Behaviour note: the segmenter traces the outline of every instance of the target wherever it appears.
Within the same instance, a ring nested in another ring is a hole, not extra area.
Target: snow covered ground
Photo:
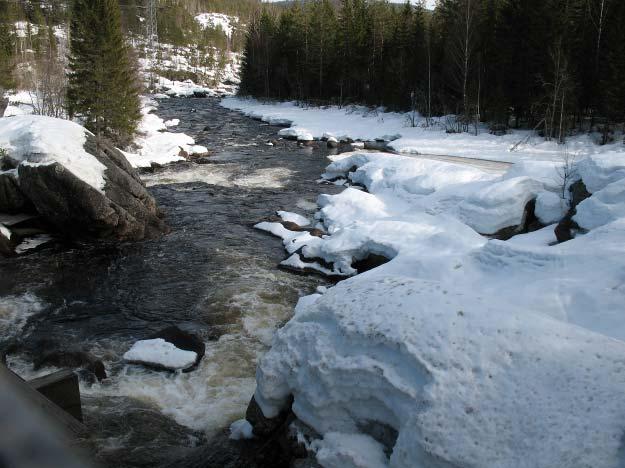
[[[342,179],[366,187],[366,192],[349,186],[341,194],[319,196],[317,220],[327,233],[323,238],[286,230],[280,223],[262,223],[258,227],[282,237],[292,266],[314,264],[332,274],[355,275],[355,262],[375,253],[389,258],[390,262],[299,300],[294,317],[275,336],[271,350],[259,361],[255,397],[267,417],[275,417],[294,395],[293,412],[322,436],[308,445],[325,467],[625,467],[625,318],[625,151],[621,145],[593,146],[589,137],[574,138],[568,145],[577,152],[574,180],[582,178],[592,196],[578,205],[575,219],[585,230],[570,241],[558,245],[552,230],[570,201],[561,197],[561,147],[538,141],[510,153],[511,142],[524,136],[448,135],[441,131],[401,127],[399,114],[368,116],[336,110],[304,110],[289,104],[249,104],[244,111],[270,121],[287,119],[319,139],[324,133],[367,139],[400,132],[404,137],[394,141],[394,148],[507,160],[517,163],[500,172],[408,155],[358,152],[334,156],[323,177],[328,180]],[[521,221],[526,203],[535,197],[538,217],[551,226],[501,242],[482,235]],[[243,107],[245,100],[225,99],[224,106]]]
[[[195,16],[195,20],[203,29],[210,28],[220,28],[228,38],[231,38],[235,27],[239,22],[239,18],[235,16],[212,12],[207,13],[202,13]]]
[[[275,125],[291,126],[280,131],[279,135],[293,138],[310,135],[316,139],[326,139],[330,137],[365,141],[379,139],[390,141],[390,148],[401,153],[447,155],[514,162],[526,160],[531,161],[558,161],[562,159],[563,147],[553,142],[547,142],[537,136],[532,138],[529,131],[515,130],[504,136],[490,135],[486,127],[481,128],[478,137],[468,133],[448,134],[444,131],[445,118],[437,119],[432,127],[424,127],[424,119],[418,116],[416,127],[410,127],[410,115],[406,113],[395,113],[369,109],[361,106],[337,107],[302,107],[293,102],[263,102],[253,99],[237,97],[225,97],[220,104],[226,108],[238,110],[247,115]],[[606,148],[595,145],[592,136],[584,135],[569,139],[567,150],[572,155],[605,152]],[[511,150],[518,143],[529,137],[529,141]],[[620,151],[621,143],[616,143],[611,146]]]
[[[135,141],[136,149],[124,153],[129,162],[135,167],[149,167],[152,163],[161,164],[184,160],[181,151],[188,154],[208,152],[207,148],[196,144],[193,138],[183,133],[168,132],[167,129],[176,126],[175,120],[166,122],[154,113],[158,105],[156,100],[147,96],[142,96],[142,120],[139,127],[139,135]]]

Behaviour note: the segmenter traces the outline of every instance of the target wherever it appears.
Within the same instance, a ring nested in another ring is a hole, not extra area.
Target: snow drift
[[[625,332],[624,307],[625,201],[621,192],[625,182],[621,159],[597,155],[579,162],[579,173],[592,189],[593,195],[579,205],[576,219],[589,232],[556,246],[552,226],[503,242],[480,235],[521,220],[526,201],[537,197],[538,210],[545,222],[556,222],[568,200],[554,200],[557,184],[555,164],[519,164],[504,175],[449,163],[387,154],[355,153],[334,157],[324,176],[327,180],[340,177],[365,186],[369,193],[349,188],[335,196],[321,195],[317,218],[329,234],[321,238],[287,230],[279,223],[258,226],[282,237],[291,263],[321,259],[332,266],[334,274],[354,275],[354,261],[372,252],[386,255],[392,261],[299,301],[292,320],[276,334],[272,348],[258,365],[255,398],[266,417],[274,417],[295,397],[292,408],[297,417],[322,436],[310,445],[322,466],[363,467],[618,467],[625,466],[623,443],[625,435]]]

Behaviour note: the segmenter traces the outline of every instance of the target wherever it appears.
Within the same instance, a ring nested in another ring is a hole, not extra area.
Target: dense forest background
[[[597,129],[603,131],[606,139],[616,123],[625,121],[625,5],[622,0],[438,0],[434,12],[421,5],[400,5],[379,1],[355,0],[293,2],[287,9],[265,8],[250,19],[245,49],[241,93],[262,97],[339,104],[359,103],[399,110],[416,110],[425,116],[456,114],[456,118],[447,122],[448,131],[472,131],[478,122],[491,122],[494,129],[510,126],[536,128],[548,138],[564,139],[571,131]]]
[[[247,22],[259,8],[260,0],[160,0],[158,6],[159,58],[156,73],[170,79],[191,79],[199,84],[212,85],[208,78],[219,79],[213,74],[206,76],[201,71],[223,68],[232,58],[229,53],[241,53],[244,47]],[[37,68],[49,68],[45,61],[53,61],[63,67],[66,60],[70,4],[70,0],[0,0],[0,88],[11,89],[33,89],[33,75]],[[138,58],[145,55],[146,15],[146,0],[120,0],[123,27],[126,37],[136,50]],[[194,19],[196,15],[207,12],[222,13],[236,18],[232,33],[229,37],[218,27],[203,27]],[[44,74],[42,69],[38,75]]]

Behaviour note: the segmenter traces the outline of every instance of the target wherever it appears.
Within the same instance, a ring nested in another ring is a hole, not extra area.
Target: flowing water
[[[16,336],[21,347],[7,359],[12,369],[27,378],[46,373],[53,369],[32,370],[32,358],[43,350],[82,350],[104,361],[110,378],[100,383],[81,382],[85,420],[93,435],[87,449],[101,464],[115,466],[151,466],[180,456],[242,416],[255,387],[254,375],[256,362],[267,349],[274,331],[290,317],[298,297],[312,292],[325,281],[313,276],[302,276],[276,269],[285,255],[280,241],[252,228],[255,223],[271,217],[278,208],[313,216],[317,194],[338,189],[315,183],[328,161],[326,148],[298,148],[292,141],[269,146],[265,142],[274,138],[278,129],[219,107],[218,102],[210,99],[173,99],[161,101],[158,114],[166,120],[178,118],[181,124],[173,131],[183,131],[214,152],[207,164],[181,163],[145,175],[145,180],[166,215],[173,232],[159,240],[117,244],[65,244],[13,259],[0,259],[0,342]],[[133,343],[170,325],[177,325],[198,335],[206,342],[206,355],[196,371],[188,373],[164,373],[122,363],[122,355]]]

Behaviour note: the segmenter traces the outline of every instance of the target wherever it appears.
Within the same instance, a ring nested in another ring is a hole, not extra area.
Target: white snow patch
[[[536,198],[535,213],[538,218],[543,224],[547,224],[557,222],[561,220],[568,210],[568,207],[566,201],[556,194],[548,191],[543,191],[538,194]]]
[[[360,434],[350,434],[335,432],[329,432],[325,434],[323,439],[314,441],[311,445],[312,450],[315,451],[318,462],[325,468],[343,468],[347,466],[358,468],[383,468],[388,466],[388,460],[384,452],[384,447],[372,438],[366,435]]]
[[[256,400],[267,417],[275,416],[294,395],[293,412],[323,437],[316,455],[323,466],[368,466],[355,457],[365,449],[338,434],[356,434],[369,447],[363,427],[375,423],[393,427],[399,434],[389,459],[379,458],[380,466],[428,468],[434,466],[484,466],[549,468],[555,466],[608,468],[625,464],[620,444],[625,430],[625,360],[624,279],[625,181],[621,160],[610,154],[581,158],[580,173],[594,190],[593,195],[578,206],[578,222],[590,232],[556,245],[553,224],[538,231],[513,237],[510,241],[489,240],[475,231],[490,232],[520,222],[526,202],[538,196],[544,219],[556,217],[548,194],[557,188],[554,169],[560,162],[524,163],[500,174],[452,163],[388,154],[354,153],[333,157],[324,177],[345,177],[366,187],[369,193],[348,188],[338,195],[320,195],[317,217],[329,234],[322,239],[287,230],[277,222],[256,225],[282,238],[291,263],[299,265],[320,257],[344,274],[355,274],[352,262],[373,253],[393,259],[381,266],[341,282],[323,293],[300,298],[293,318],[275,336],[271,350],[261,359],[257,372]],[[372,454],[364,462],[377,460]]]
[[[233,440],[251,439],[254,437],[253,432],[253,428],[251,424],[247,420],[243,419],[238,420],[233,422],[230,426],[230,433],[229,438]]]
[[[283,221],[292,222],[299,226],[304,227],[310,225],[310,222],[308,218],[299,214],[285,211],[277,211],[277,214]]]
[[[228,38],[231,38],[235,26],[239,21],[239,17],[218,13],[211,12],[207,13],[202,13],[196,16],[195,19],[204,30],[209,27],[214,28],[220,28]]]
[[[23,164],[34,165],[42,165],[58,163],[64,167],[81,180],[100,192],[104,194],[106,167],[84,149],[88,131],[79,125],[70,121],[48,117],[31,115],[25,115],[8,118],[3,118],[0,122],[0,147],[6,149],[10,156]]]
[[[133,363],[158,365],[173,370],[187,368],[194,364],[197,358],[197,353],[192,351],[182,350],[170,343],[160,338],[144,340],[137,341],[123,356],[125,361]]]

